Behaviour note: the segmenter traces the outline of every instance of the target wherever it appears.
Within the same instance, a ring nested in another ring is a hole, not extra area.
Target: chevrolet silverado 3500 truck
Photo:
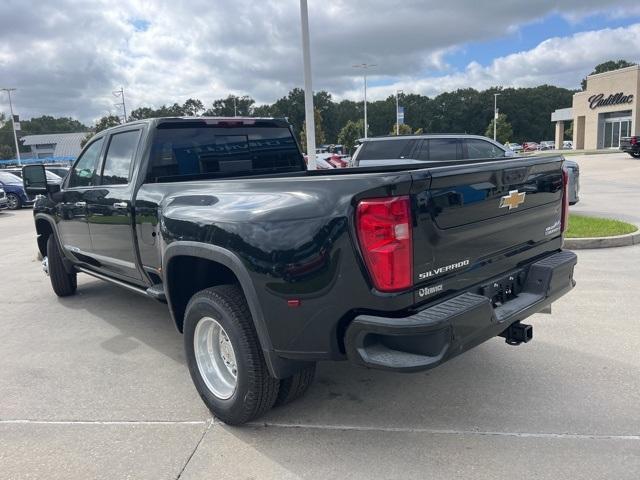
[[[530,341],[533,327],[520,323],[572,289],[576,255],[561,248],[569,210],[562,156],[429,162],[422,165],[396,165],[309,172],[288,122],[278,119],[236,118],[162,118],[127,123],[98,133],[89,141],[61,185],[48,184],[42,166],[26,166],[23,173],[26,191],[39,195],[34,210],[38,246],[55,294],[63,297],[76,293],[78,273],[84,273],[167,303],[176,328],[183,333],[187,363],[196,388],[209,409],[225,423],[241,424],[302,395],[312,382],[316,361],[345,359],[367,367],[409,372],[432,368],[495,336],[502,335],[510,345]]]

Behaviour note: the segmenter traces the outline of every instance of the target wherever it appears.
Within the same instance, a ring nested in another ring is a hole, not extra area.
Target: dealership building
[[[574,94],[572,107],[557,110],[552,113],[551,120],[556,124],[555,137],[556,145],[561,145],[564,138],[564,132],[568,122],[573,122],[573,149],[603,149],[618,148],[620,144],[620,138],[635,135],[640,135],[640,111],[639,107],[640,93],[640,66],[633,66],[617,70],[588,76],[586,90]]]

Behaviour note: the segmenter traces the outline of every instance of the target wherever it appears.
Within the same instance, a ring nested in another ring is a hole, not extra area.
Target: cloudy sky
[[[41,115],[72,116],[88,123],[106,114],[118,112],[112,91],[123,85],[129,109],[183,101],[192,96],[208,103],[227,94],[250,95],[260,103],[271,102],[303,83],[298,0],[94,0],[1,0],[0,5],[0,87],[18,87],[14,95],[15,110],[23,119]],[[397,89],[429,95],[461,87],[530,86],[546,83],[577,89],[582,77],[601,61],[623,58],[640,62],[640,2],[633,0],[480,1],[476,0],[309,0],[314,90],[328,89],[336,98],[362,99],[362,80],[352,64],[366,62],[379,65],[370,74],[371,99],[384,98]],[[0,112],[9,110],[5,93],[0,94]]]

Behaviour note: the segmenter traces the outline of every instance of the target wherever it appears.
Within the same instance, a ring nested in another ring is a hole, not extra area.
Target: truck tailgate
[[[414,284],[418,287],[416,297],[417,302],[460,289],[517,267],[519,263],[560,248],[563,183],[561,156],[547,157],[519,158],[466,165],[447,166],[430,169],[430,177],[419,179],[417,171],[411,191],[415,198],[416,214],[413,232]]]

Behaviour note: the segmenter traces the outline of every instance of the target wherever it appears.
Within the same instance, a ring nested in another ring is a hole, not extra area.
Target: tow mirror
[[[43,165],[28,165],[23,167],[22,173],[24,189],[27,194],[34,195],[46,195],[49,193],[53,193],[59,190],[60,186],[52,184],[48,186],[45,168]]]

